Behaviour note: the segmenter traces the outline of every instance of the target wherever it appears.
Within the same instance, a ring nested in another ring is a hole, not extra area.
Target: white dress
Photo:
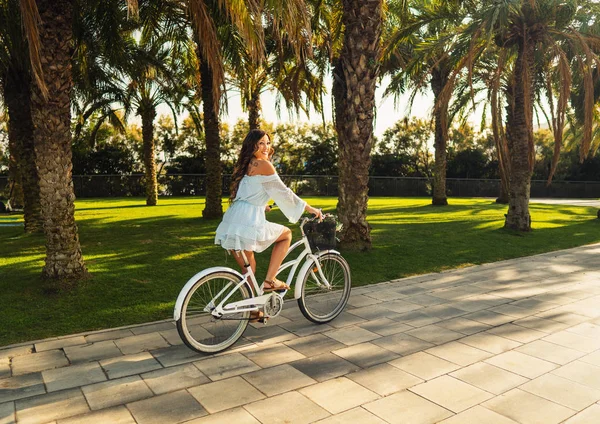
[[[241,179],[235,199],[225,213],[222,221],[216,230],[215,243],[228,250],[242,250],[258,252],[262,252],[278,239],[284,230],[285,226],[267,221],[265,217],[265,208],[270,198],[276,202],[278,208],[284,213],[291,223],[297,222],[305,209],[306,203],[296,195],[285,185],[277,174],[271,175],[263,175],[245,176]]]

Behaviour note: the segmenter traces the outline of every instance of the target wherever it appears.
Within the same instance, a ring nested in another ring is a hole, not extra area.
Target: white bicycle
[[[259,286],[250,266],[246,266],[247,271],[244,275],[233,269],[226,267],[214,267],[206,269],[193,276],[182,289],[175,304],[174,316],[179,334],[186,345],[193,350],[204,353],[215,353],[227,349],[241,337],[247,327],[252,311],[262,311],[266,318],[276,317],[283,309],[285,291],[264,293],[262,285]],[[324,250],[313,253],[310,243],[304,230],[304,225],[313,219],[303,218],[300,226],[302,238],[291,246],[286,254],[286,258],[298,247],[303,247],[297,258],[282,264],[277,274],[291,267],[286,282],[291,288],[298,266],[302,264],[295,280],[294,297],[298,302],[300,310],[307,319],[318,324],[330,322],[340,314],[346,305],[351,291],[351,278],[349,265],[337,250]],[[241,252],[245,262],[248,263],[246,256]]]

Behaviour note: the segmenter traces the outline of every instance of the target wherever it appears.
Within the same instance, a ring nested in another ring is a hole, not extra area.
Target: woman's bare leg
[[[245,266],[244,261],[244,260],[240,252],[236,251],[232,251],[233,256],[237,263],[240,267],[242,269],[242,273],[246,274],[247,270]],[[253,272],[254,273],[256,273],[256,262],[253,251],[243,251],[246,256]]]
[[[273,281],[279,268],[283,261],[291,243],[292,235],[290,228],[285,228],[285,229],[278,239],[276,240],[275,245],[273,249],[266,277],[266,281]]]

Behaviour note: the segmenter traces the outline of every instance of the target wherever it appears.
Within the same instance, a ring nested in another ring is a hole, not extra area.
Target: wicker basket
[[[334,249],[336,245],[336,236],[337,224],[335,216],[326,216],[321,223],[316,220],[307,222],[304,226],[304,232],[308,240],[310,245],[313,250],[325,250]]]

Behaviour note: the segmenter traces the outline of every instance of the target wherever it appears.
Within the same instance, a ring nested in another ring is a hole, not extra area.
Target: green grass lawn
[[[161,198],[157,207],[145,207],[143,199],[123,199],[77,200],[76,213],[83,253],[92,277],[72,292],[49,296],[42,292],[39,278],[44,258],[44,237],[23,234],[22,227],[0,226],[0,346],[29,340],[169,318],[178,292],[188,279],[203,268],[220,265],[235,267],[235,262],[222,248],[213,245],[214,233],[218,222],[202,220],[203,198]],[[369,205],[369,221],[372,226],[373,248],[370,252],[342,252],[351,266],[354,287],[402,277],[546,252],[600,241],[600,225],[595,208],[555,205],[531,205],[534,232],[522,236],[502,229],[506,207],[481,199],[450,199],[451,207],[431,207],[429,198],[371,198]],[[334,213],[337,198],[308,198],[310,204]],[[264,253],[258,256],[259,276],[263,276],[270,254]],[[269,214],[269,220],[285,223],[283,215],[277,209]],[[14,216],[4,216],[0,222],[14,222]],[[297,226],[293,226],[295,237],[299,232]]]

